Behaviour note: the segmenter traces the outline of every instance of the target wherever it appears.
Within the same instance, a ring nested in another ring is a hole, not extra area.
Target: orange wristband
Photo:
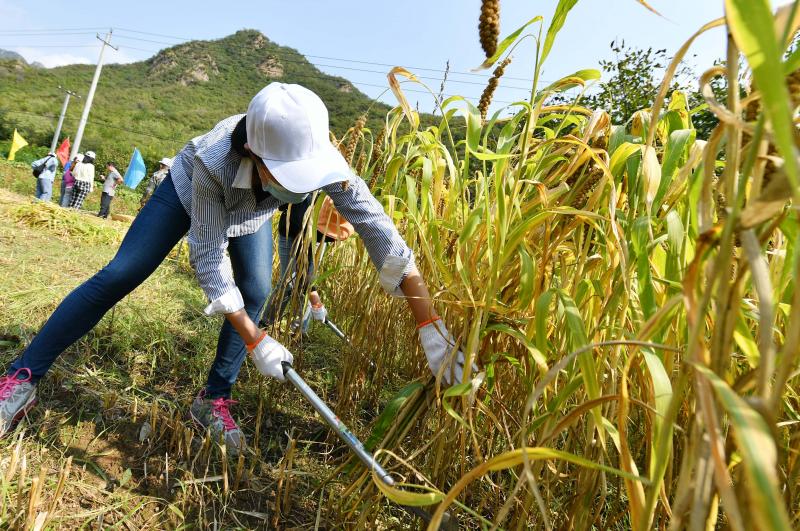
[[[441,320],[441,316],[437,316],[416,325],[416,329],[418,330],[428,325],[437,321]]]
[[[245,344],[248,351],[252,351],[264,338],[267,334],[266,332],[262,332],[262,333],[259,337],[254,343],[250,344]]]

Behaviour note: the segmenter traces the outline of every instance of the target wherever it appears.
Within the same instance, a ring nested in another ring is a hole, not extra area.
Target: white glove
[[[462,384],[465,359],[463,354],[460,350],[452,356],[455,345],[455,341],[441,320],[436,320],[424,326],[418,330],[421,344],[425,352],[429,367],[434,375],[438,375],[441,368],[446,359],[451,358],[453,362],[442,371],[442,377],[448,385],[453,383]],[[477,372],[477,367],[473,362],[473,372]]]
[[[293,363],[293,355],[280,343],[265,333],[252,349],[248,348],[250,355],[254,362],[257,368],[263,375],[272,377],[282,382],[286,381],[283,373],[282,362]]]
[[[311,307],[311,314],[313,319],[321,322],[325,322],[327,315],[327,311],[324,305],[320,305],[316,308],[313,304]]]

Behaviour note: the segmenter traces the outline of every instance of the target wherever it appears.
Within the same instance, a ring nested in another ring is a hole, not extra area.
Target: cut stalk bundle
[[[107,223],[71,210],[64,209],[52,204],[41,202],[37,202],[27,205],[23,205],[10,209],[11,216],[18,222],[34,228],[42,228],[62,237],[79,238],[84,242],[93,243],[104,243],[113,244],[121,241],[124,232],[113,227],[109,227]]]

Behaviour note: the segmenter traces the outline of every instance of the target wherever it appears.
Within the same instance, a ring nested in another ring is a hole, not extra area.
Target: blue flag
[[[146,175],[146,167],[141,154],[137,148],[135,148],[130,162],[124,177],[124,184],[130,188],[134,189]]]

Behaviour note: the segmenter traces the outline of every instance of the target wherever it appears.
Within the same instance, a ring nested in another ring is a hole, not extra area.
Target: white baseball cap
[[[173,159],[168,158],[164,157],[166,158],[162,158],[159,163],[168,167],[171,167],[173,161],[171,160]]]
[[[322,101],[314,92],[295,84],[271,83],[259,92],[249,104],[246,122],[247,141],[251,151],[261,158],[279,184],[291,192],[308,193],[331,183],[349,180],[352,174],[349,164],[329,140],[329,118],[327,109]]]

